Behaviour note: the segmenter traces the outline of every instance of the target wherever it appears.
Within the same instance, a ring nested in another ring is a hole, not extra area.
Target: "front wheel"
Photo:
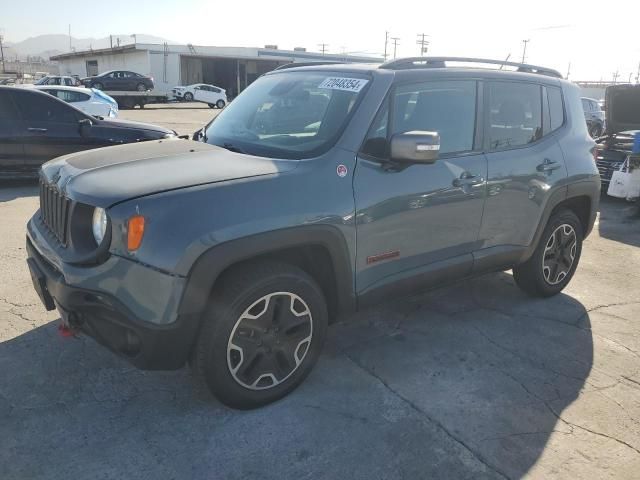
[[[219,99],[216,103],[217,108],[220,109],[224,108],[225,104],[225,101],[221,99]]]
[[[140,92],[142,92],[147,91],[147,87],[143,84],[141,83],[137,85],[136,90]]]
[[[327,308],[322,291],[316,282],[302,270],[287,264],[263,262],[237,267],[219,280],[220,287],[212,296],[192,358],[192,365],[197,375],[204,379],[211,392],[223,403],[233,408],[246,409],[254,408],[273,402],[295,389],[307,376],[318,359],[325,338],[328,320]]]
[[[514,277],[516,284],[527,293],[534,296],[547,297],[557,294],[564,289],[571,279],[575,272],[581,255],[583,236],[583,228],[580,221],[571,210],[561,210],[552,216],[549,220],[538,245],[530,259],[513,269]]]
[[[92,88],[94,88],[98,90],[103,90],[104,88],[103,84],[99,83],[101,82],[98,82],[94,83]]]
[[[190,102],[193,101],[194,96],[193,95],[191,92],[187,92],[183,95],[184,101]]]

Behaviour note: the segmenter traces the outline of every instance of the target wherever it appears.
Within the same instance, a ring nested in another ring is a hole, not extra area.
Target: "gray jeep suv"
[[[330,320],[388,297],[409,294],[487,272],[513,269],[515,282],[528,294],[546,297],[562,291],[577,269],[583,240],[592,230],[599,199],[600,181],[593,157],[594,144],[584,122],[579,90],[553,70],[528,65],[457,58],[418,58],[392,61],[381,65],[319,65],[277,69],[254,82],[192,141],[172,139],[98,149],[61,157],[42,166],[39,209],[27,225],[28,263],[37,292],[48,310],[58,309],[66,329],[86,333],[143,369],[176,369],[188,362],[221,401],[236,408],[254,408],[279,399],[301,383],[318,359]],[[499,64],[501,69],[469,67],[470,62]]]

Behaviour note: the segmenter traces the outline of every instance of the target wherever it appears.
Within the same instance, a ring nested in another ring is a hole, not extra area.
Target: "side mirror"
[[[85,137],[89,136],[90,130],[92,126],[92,123],[90,119],[80,119],[78,123],[80,131],[81,136]]]
[[[432,164],[437,160],[440,148],[440,138],[438,132],[424,131],[411,131],[409,132],[399,133],[392,136],[390,144],[390,159],[400,162]]]

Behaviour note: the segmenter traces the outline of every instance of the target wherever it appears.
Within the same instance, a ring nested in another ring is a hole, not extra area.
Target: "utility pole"
[[[571,62],[569,62],[568,65],[566,77],[567,81],[569,79],[571,66]]]
[[[3,37],[4,36],[0,35],[0,60],[2,64],[2,73],[6,72],[5,71],[4,51],[3,50]]]
[[[69,51],[73,50],[72,49],[72,43],[71,30],[71,26],[69,23],[68,27],[69,45]]]
[[[430,36],[423,33],[419,34],[418,35],[417,45],[420,45],[420,56],[425,56],[423,55],[427,53],[430,42],[424,39],[426,37]]]
[[[391,37],[392,42],[393,40],[393,45],[394,49],[393,50],[393,58],[396,59],[396,55],[398,42],[400,39],[399,37]]]
[[[110,48],[113,49],[113,37],[110,33]]]
[[[526,40],[522,40],[523,44],[523,48],[522,61],[521,63],[525,63],[527,46],[530,41],[530,39],[524,39]]]
[[[613,74],[613,84],[615,85],[619,76],[619,72],[617,69]]]
[[[321,52],[323,56],[324,56],[328,46],[329,46],[329,44],[323,43],[317,45],[321,48]]]
[[[385,35],[384,52],[384,61],[386,62],[388,56],[387,51],[388,42],[389,38],[389,32],[387,31],[385,31]]]

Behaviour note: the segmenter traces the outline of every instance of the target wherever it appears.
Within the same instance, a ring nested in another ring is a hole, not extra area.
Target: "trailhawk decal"
[[[358,92],[368,83],[368,80],[355,78],[333,77],[329,77],[324,80],[318,87],[319,88],[326,89],[341,90],[345,91]]]

